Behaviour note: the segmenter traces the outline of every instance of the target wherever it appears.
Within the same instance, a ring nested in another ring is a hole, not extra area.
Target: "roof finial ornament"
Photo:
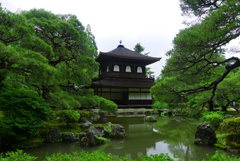
[[[122,40],[119,41],[119,42],[121,46]]]

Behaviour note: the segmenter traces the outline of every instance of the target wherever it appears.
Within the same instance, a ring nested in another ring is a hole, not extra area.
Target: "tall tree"
[[[137,43],[134,48],[134,51],[138,53],[141,53],[142,55],[142,53],[145,49],[143,46],[142,47],[140,43]]]
[[[229,105],[230,105],[237,111],[239,116],[240,116],[240,111],[237,106],[239,105],[240,101],[240,84],[239,80],[240,76],[240,70],[236,71],[238,72],[231,72],[219,85],[217,89],[217,90],[216,94],[218,99],[217,100],[221,106],[222,106],[224,111],[226,111],[226,107]]]
[[[88,43],[91,49],[94,50],[94,57],[98,56],[97,55],[97,53],[98,49],[95,41],[95,37],[92,33],[91,30],[91,26],[88,24],[86,28],[87,37],[88,39]]]
[[[142,46],[141,45],[140,43],[137,43],[134,48],[134,51],[141,54],[148,56],[148,54],[151,52],[145,53],[141,53],[146,49]],[[151,71],[150,67],[146,67],[146,74],[149,74],[150,75],[154,73],[155,72]]]
[[[100,106],[102,105],[105,110],[116,110],[116,105],[110,101],[102,98],[93,96],[93,90],[85,88],[87,86],[91,84],[91,78],[95,76],[95,72],[98,68],[98,64],[94,59],[96,52],[96,45],[90,43],[94,41],[94,35],[91,36],[90,25],[87,32],[75,15],[57,15],[42,9],[35,9],[28,11],[21,12],[21,14],[15,14],[1,8],[0,9],[0,29],[1,27],[0,36],[1,36],[0,41],[0,82],[6,83],[14,81],[19,81],[31,90],[35,90],[46,100],[50,103],[52,107],[69,108],[78,107],[82,105],[93,106]],[[92,39],[88,40],[90,36]]]
[[[212,91],[209,100],[209,104],[211,105],[215,95],[217,87],[226,77],[231,71],[240,66],[240,62],[238,57],[233,57],[226,59],[224,57],[225,50],[223,46],[240,36],[240,30],[239,23],[240,5],[238,0],[210,0],[212,1],[200,0],[196,1],[190,0],[181,0],[181,8],[183,12],[183,15],[195,15],[198,21],[192,21],[190,27],[182,30],[177,34],[173,41],[174,46],[172,50],[165,54],[170,57],[167,62],[167,66],[163,74],[174,75],[178,77],[178,79],[182,80],[188,85],[180,89],[170,91],[173,93],[177,93],[181,95],[187,95],[207,91]],[[188,83],[194,83],[194,87]]]

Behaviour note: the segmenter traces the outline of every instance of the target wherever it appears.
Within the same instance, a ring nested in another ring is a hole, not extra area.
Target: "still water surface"
[[[29,149],[24,151],[31,155],[38,157],[38,160],[44,160],[46,156],[52,155],[54,153],[70,153],[73,151],[83,151],[91,152],[96,150],[100,150],[106,153],[112,153],[116,158],[120,156],[126,156],[133,159],[140,158],[141,155],[147,155],[164,153],[168,153],[169,156],[173,158],[173,154],[177,157],[182,157],[185,161],[199,159],[207,158],[205,154],[214,155],[216,150],[214,147],[205,146],[201,146],[193,144],[194,140],[195,133],[199,122],[183,120],[178,117],[158,117],[156,123],[144,123],[143,117],[108,117],[108,121],[112,122],[114,124],[120,124],[124,126],[127,137],[123,140],[113,140],[105,145],[90,147],[81,147],[76,143],[54,143],[44,144],[42,148],[36,149]],[[224,153],[228,155],[232,155],[232,153],[223,151],[224,150],[217,150],[221,152],[219,153]],[[240,157],[239,153],[234,155]]]

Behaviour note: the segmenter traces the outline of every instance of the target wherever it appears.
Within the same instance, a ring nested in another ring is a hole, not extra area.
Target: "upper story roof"
[[[137,63],[148,65],[160,60],[162,58],[158,58],[144,55],[131,50],[126,48],[122,45],[117,45],[119,46],[115,49],[111,51],[107,52],[100,52],[98,56],[97,56],[95,60],[100,63],[108,60],[112,60],[111,61],[115,59],[118,60],[122,60],[122,62],[125,59],[129,60],[127,61],[132,60]]]

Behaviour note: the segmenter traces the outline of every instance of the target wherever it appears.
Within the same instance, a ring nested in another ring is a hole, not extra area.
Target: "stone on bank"
[[[144,121],[149,122],[156,122],[157,120],[156,121],[156,116],[145,116],[144,119]]]
[[[210,124],[203,122],[205,123],[202,123],[197,126],[197,130],[195,134],[195,139],[194,143],[200,145],[214,145],[217,141],[217,139],[216,134],[214,130]]]

